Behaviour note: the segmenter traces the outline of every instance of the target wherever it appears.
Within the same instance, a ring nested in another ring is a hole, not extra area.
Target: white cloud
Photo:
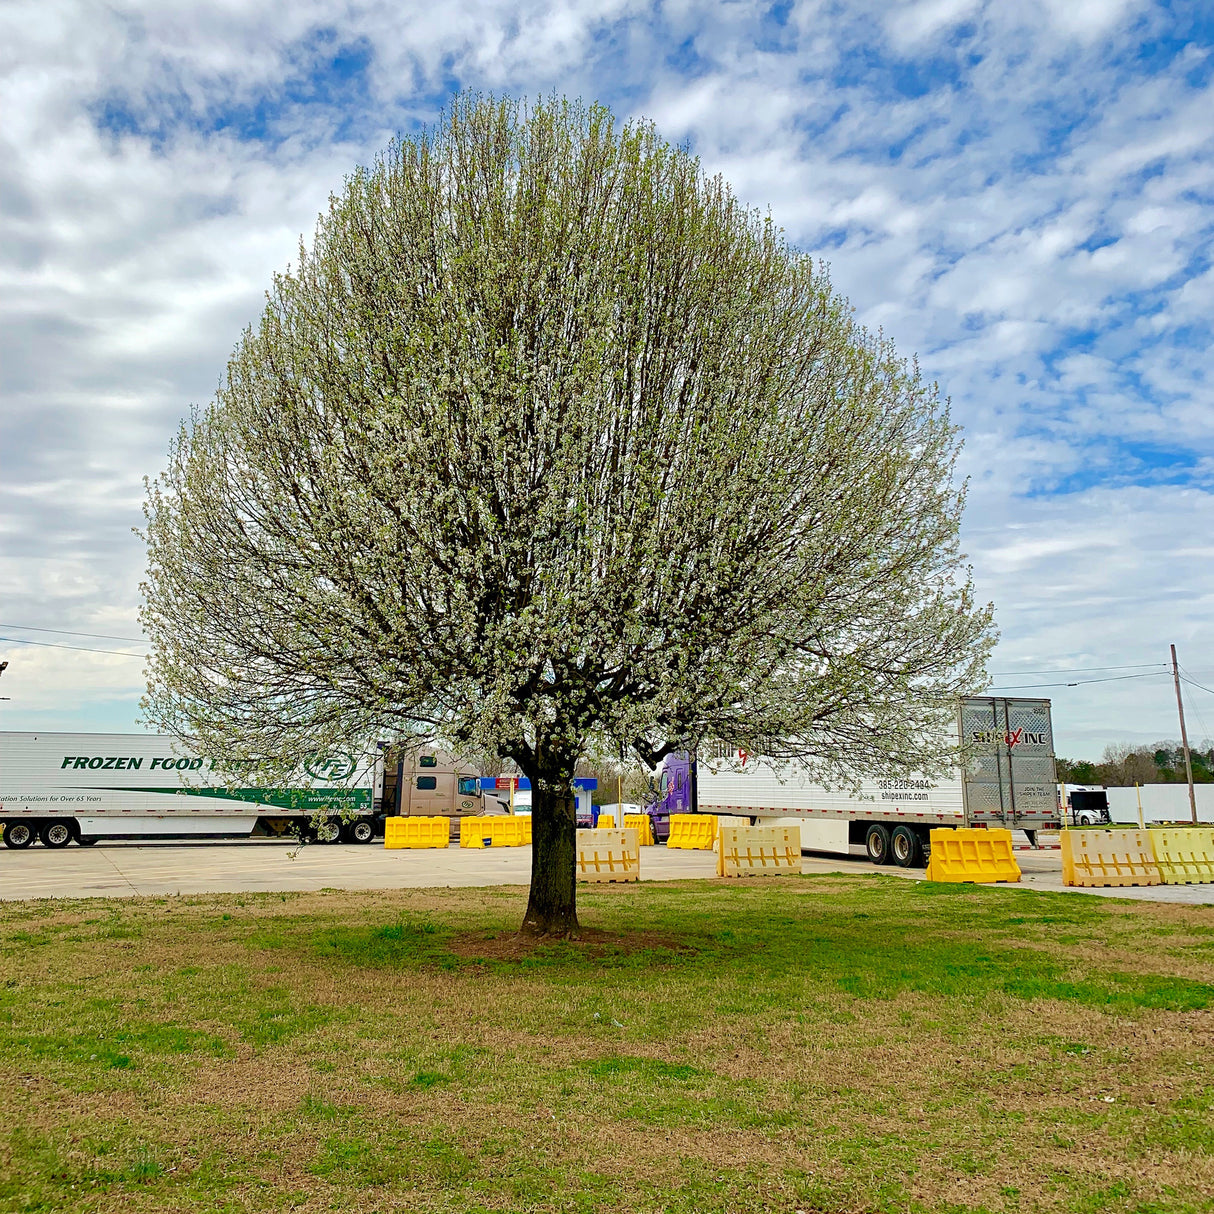
[[[176,420],[213,390],[231,346],[343,175],[402,129],[433,114],[452,83],[532,95],[556,88],[653,117],[667,137],[687,141],[752,204],[768,207],[801,246],[824,252],[864,322],[882,326],[951,396],[968,436],[963,469],[974,478],[966,536],[983,593],[996,599],[1005,636],[995,667],[1147,661],[1176,639],[1197,652],[1210,646],[1208,562],[1186,553],[1211,527],[1214,424],[1206,350],[1214,292],[1208,257],[1214,165],[1211,89],[1199,80],[1208,47],[1151,72],[1135,63],[1138,43],[1167,29],[1165,10],[1109,0],[1013,6],[946,0],[897,5],[796,5],[781,29],[766,6],[463,0],[440,6],[329,2],[84,5],[58,0],[0,9],[0,357],[4,402],[4,613],[12,622],[125,633],[133,628],[142,558],[136,538],[142,477],[160,470]],[[88,703],[131,702],[130,661],[23,649],[11,669],[7,717]],[[1148,702],[1129,683],[1063,690],[1068,730],[1112,737],[1134,715],[1153,738],[1169,732],[1167,700]],[[340,105],[307,102],[309,73],[344,46],[370,54],[364,80]],[[1150,483],[1162,470],[1130,469],[1126,451],[1146,442],[1190,452],[1192,488]],[[218,115],[278,97],[278,137],[260,142],[209,129]],[[1079,492],[1024,497],[1070,478]],[[98,128],[107,103],[119,133]],[[126,118],[151,136],[120,132]]]
[[[981,8],[977,0],[921,0],[915,3],[898,4],[891,7],[886,20],[886,28],[892,41],[901,49],[908,49],[947,30],[973,16]]]

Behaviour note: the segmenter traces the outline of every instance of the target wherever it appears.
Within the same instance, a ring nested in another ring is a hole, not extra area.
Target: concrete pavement
[[[325,889],[364,889],[527,885],[530,879],[531,848],[460,849],[387,850],[381,845],[340,844],[299,846],[272,840],[242,840],[229,842],[184,843],[102,842],[90,848],[71,847],[55,852],[38,846],[22,851],[0,849],[0,900],[58,897],[118,897],[142,895],[302,891]],[[642,879],[661,880],[715,876],[714,854],[709,852],[667,851],[664,847],[643,849]]]
[[[349,889],[463,887],[529,883],[530,848],[418,850],[387,850],[379,845],[313,845],[301,847],[273,840],[242,840],[230,842],[164,843],[103,842],[89,849],[73,846],[57,852],[38,846],[20,852],[0,847],[0,899],[65,898]],[[642,848],[642,880],[667,880],[715,877],[715,855],[710,852]],[[1066,892],[1149,901],[1214,904],[1214,884],[1115,889],[1071,890]],[[1022,851],[1015,853],[1022,870],[1022,883],[1004,888],[1062,891],[1060,851]],[[840,872],[923,879],[923,869],[875,868],[865,860],[816,855],[804,857],[803,871],[808,874]]]

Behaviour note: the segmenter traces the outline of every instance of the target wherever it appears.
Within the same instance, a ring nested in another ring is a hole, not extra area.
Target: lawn
[[[526,899],[519,889],[222,896],[0,904],[0,1210],[9,1211],[865,1211],[1214,1211],[1214,908],[1121,902],[1083,896],[917,883],[874,875],[592,888],[580,893],[586,939],[530,950],[511,938]]]

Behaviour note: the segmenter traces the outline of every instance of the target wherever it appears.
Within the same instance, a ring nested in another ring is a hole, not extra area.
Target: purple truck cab
[[[655,839],[659,842],[665,842],[669,837],[671,815],[696,812],[696,776],[694,758],[689,752],[673,752],[665,758],[660,769],[657,784],[651,799],[646,806],[646,812],[651,816]]]

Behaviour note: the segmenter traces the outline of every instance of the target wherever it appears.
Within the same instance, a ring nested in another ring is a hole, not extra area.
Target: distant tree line
[[[1108,745],[1099,762],[1058,758],[1056,762],[1057,779],[1070,784],[1089,784],[1111,786],[1187,782],[1183,748],[1178,741],[1163,741],[1150,746]],[[1214,783],[1214,746],[1208,739],[1190,751],[1194,783]]]

